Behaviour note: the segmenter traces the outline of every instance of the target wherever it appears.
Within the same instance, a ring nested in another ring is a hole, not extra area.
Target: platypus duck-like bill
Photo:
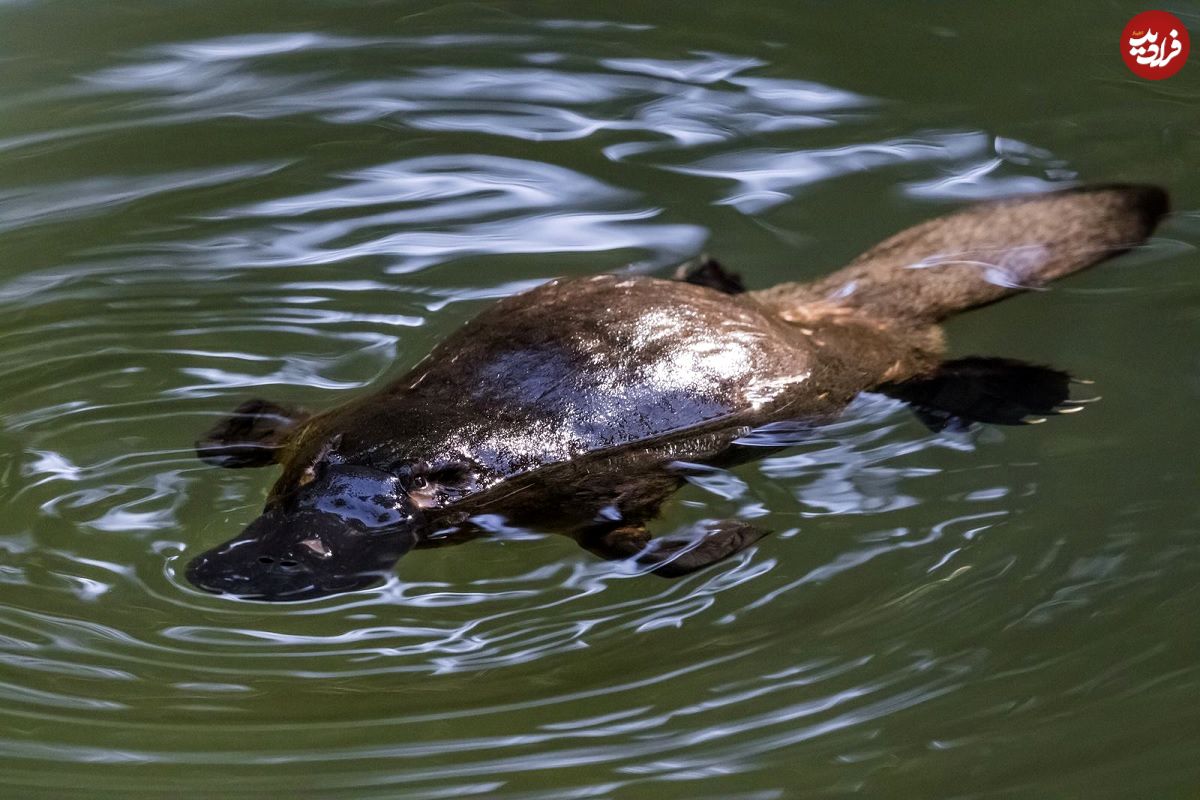
[[[711,259],[683,266],[672,281],[628,274],[555,280],[500,301],[448,337],[415,367],[380,390],[319,414],[259,399],[245,402],[196,442],[201,459],[225,467],[283,466],[260,515],[239,536],[192,559],[186,577],[200,589],[260,600],[300,600],[367,588],[385,578],[408,550],[462,542],[488,532],[485,519],[565,533],[594,554],[667,577],[689,574],[753,545],[767,532],[742,520],[715,520],[686,535],[654,538],[646,527],[695,466],[728,468],[768,452],[739,442],[749,431],[774,422],[797,421],[814,426],[834,420],[860,392],[882,392],[905,401],[935,431],[975,423],[1018,424],[1077,409],[1066,372],[1004,358],[974,357],[945,360],[941,320],[1066,276],[1142,244],[1169,209],[1165,191],[1147,185],[1106,185],[984,203],[910,228],[877,245],[837,272],[810,283],[786,283],[753,292]]]

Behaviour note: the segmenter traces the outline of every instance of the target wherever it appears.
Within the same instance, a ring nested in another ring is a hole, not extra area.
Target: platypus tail
[[[1168,194],[1160,188],[1147,185],[1115,184],[1079,188],[1027,197],[984,203],[907,229],[868,250],[843,269],[810,284],[784,284],[755,293],[760,300],[785,310],[812,302],[859,310],[881,319],[928,324],[1077,272],[1144,242],[1169,209]]]

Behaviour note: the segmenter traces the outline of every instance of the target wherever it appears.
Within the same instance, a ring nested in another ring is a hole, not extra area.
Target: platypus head
[[[187,567],[187,579],[201,589],[258,600],[283,601],[307,599],[364,588],[380,581],[415,543],[422,512],[410,496],[402,478],[371,467],[324,463],[304,484],[279,497],[273,497],[262,514],[238,536],[194,558]]]

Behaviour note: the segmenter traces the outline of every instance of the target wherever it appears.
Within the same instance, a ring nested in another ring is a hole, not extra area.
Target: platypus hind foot
[[[879,387],[880,392],[910,404],[919,419],[935,432],[946,430],[963,430],[972,422],[1011,425],[1043,421],[1048,416],[1081,410],[1084,402],[1070,400],[1071,376],[1064,371],[1005,358],[987,357],[969,357],[944,362],[930,375]]]
[[[707,287],[723,293],[733,295],[744,293],[746,289],[739,274],[729,272],[716,260],[705,254],[676,268],[673,278],[677,280]]]

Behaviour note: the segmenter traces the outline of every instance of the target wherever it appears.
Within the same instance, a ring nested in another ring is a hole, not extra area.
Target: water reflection
[[[220,218],[287,220],[258,228],[270,236],[253,243],[253,252],[225,251],[224,257],[246,266],[296,266],[334,263],[370,257],[385,257],[387,274],[410,272],[453,259],[482,254],[590,252],[615,249],[658,250],[667,261],[695,251],[705,239],[705,231],[695,226],[646,223],[660,212],[653,208],[628,209],[629,195],[576,172],[533,161],[477,155],[426,157],[362,170],[343,176],[344,186],[312,194],[271,201],[223,213]],[[341,211],[345,219],[327,219]]]
[[[833,426],[777,425],[742,440],[771,453],[738,470],[696,469],[661,527],[682,530],[702,519],[751,516],[776,532],[754,549],[705,572],[671,583],[592,559],[568,542],[495,522],[493,538],[410,557],[382,588],[280,608],[207,596],[191,589],[179,573],[190,555],[256,514],[269,477],[204,468],[191,453],[190,440],[247,395],[281,397],[324,409],[408,365],[483,304],[563,273],[662,268],[705,247],[711,224],[737,224],[806,200],[817,185],[856,176],[908,203],[942,203],[1047,187],[1076,178],[1072,164],[1040,145],[955,124],[917,127],[886,101],[808,79],[757,46],[690,50],[649,24],[567,19],[480,24],[469,11],[435,32],[399,36],[330,17],[326,30],[226,34],[119,49],[61,81],[57,72],[9,97],[0,146],[9,162],[0,190],[8,268],[0,282],[4,457],[0,464],[9,515],[0,535],[0,671],[5,779],[54,797],[85,781],[117,797],[160,796],[166,784],[234,797],[306,792],[351,797],[781,797],[801,781],[846,793],[893,785],[922,795],[894,765],[950,764],[978,772],[1030,730],[1066,731],[1051,685],[1135,710],[1149,679],[1121,682],[1141,657],[1185,688],[1195,683],[1195,664],[1171,650],[1166,622],[1189,598],[1164,596],[1158,576],[1187,562],[1193,525],[1157,533],[1151,554],[1134,547],[1145,528],[1137,514],[1112,526],[1053,476],[1096,468],[1090,435],[929,434],[893,401],[866,396]],[[1115,599],[1143,599],[1159,610],[1112,628]],[[1103,654],[1143,628],[1160,643],[1114,660]],[[746,260],[791,262],[796,253],[771,240]],[[207,20],[204,30],[236,31],[237,23]]]
[[[529,37],[432,36],[397,39],[328,37],[315,34],[283,34],[231,38],[150,48],[134,63],[97,71],[83,77],[89,93],[134,94],[142,98],[133,107],[148,115],[139,124],[170,125],[229,116],[259,119],[311,114],[330,124],[359,124],[385,121],[417,129],[479,133],[536,141],[572,140],[609,132],[642,135],[638,139],[605,146],[604,153],[617,160],[639,153],[711,144],[759,133],[798,130],[835,124],[837,114],[871,105],[867,98],[812,82],[740,75],[765,63],[757,59],[700,51],[690,59],[598,58],[589,70],[516,67],[471,68],[451,66],[420,67],[385,79],[345,81],[323,69],[280,73],[277,62],[289,56],[333,51],[360,54],[382,49],[407,48],[449,50],[523,44]],[[0,142],[0,148],[26,145],[68,132]],[[532,55],[532,61],[548,64],[559,60],[551,50]],[[627,106],[621,114],[600,113],[618,102]],[[551,47],[553,37],[540,43]]]

